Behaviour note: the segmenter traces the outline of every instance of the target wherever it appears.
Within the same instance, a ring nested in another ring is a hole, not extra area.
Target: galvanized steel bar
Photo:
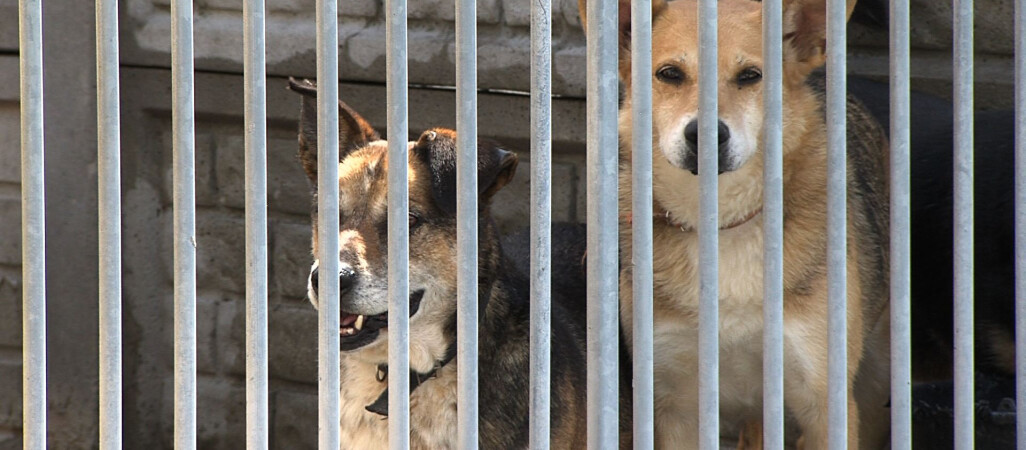
[[[250,450],[266,450],[269,444],[268,379],[268,313],[267,309],[268,293],[267,178],[265,28],[265,0],[246,0],[243,5],[244,26],[245,166],[246,273],[246,448]]]
[[[1026,2],[1020,0],[1015,2],[1015,163],[1015,294],[1016,316],[1015,320],[1016,340],[1016,368],[1017,446],[1018,450],[1026,450]]]
[[[477,272],[478,246],[477,185],[477,67],[476,0],[456,0],[456,56],[457,150],[457,261],[458,271],[457,302],[458,306],[457,327],[458,375],[458,438],[460,449],[478,448],[478,285]]]
[[[42,17],[41,0],[19,0],[20,108],[21,167],[22,261],[23,314],[22,344],[23,364],[23,445],[26,450],[42,450],[46,448],[46,326],[45,271],[44,149],[43,100]]]
[[[955,450],[971,450],[974,445],[974,365],[973,232],[973,119],[973,0],[954,0],[954,64],[953,70],[954,128],[954,196],[954,320]]]
[[[530,240],[531,244],[530,289],[531,297],[530,368],[530,448],[534,450],[547,450],[550,443],[551,311],[551,142],[552,136],[551,109],[551,0],[537,0],[531,2],[531,206]]]
[[[339,152],[338,31],[337,0],[317,0],[316,5],[316,41],[318,89],[317,104],[318,141],[317,219],[319,248],[317,250],[319,281],[318,303],[319,393],[319,449],[340,449],[340,366],[339,247],[339,203],[338,170]]]
[[[890,174],[890,223],[891,377],[891,450],[912,450],[911,415],[911,317],[910,304],[911,282],[910,227],[910,88],[909,0],[891,0],[890,7],[890,150],[891,155]]]
[[[848,436],[847,313],[847,276],[846,144],[846,0],[829,0],[827,4],[827,105],[828,159],[827,202],[829,306],[828,323],[828,356],[829,448],[835,450],[847,448]]]
[[[587,183],[587,289],[588,303],[587,362],[588,449],[614,449],[618,447],[618,222],[617,188],[618,162],[617,103],[618,3],[613,0],[596,0],[587,3]]]
[[[653,260],[652,138],[652,9],[651,0],[635,0],[631,5],[631,39],[632,95],[631,101],[632,123],[632,251],[632,278],[633,310],[632,314],[633,368],[633,429],[634,449],[654,449],[653,308]]]
[[[700,290],[699,313],[699,448],[703,450],[719,449],[719,333],[718,245],[719,225],[718,198],[718,72],[717,68],[718,46],[717,0],[700,0],[699,5],[699,115],[698,119],[699,137],[698,161],[700,190],[699,239]]]
[[[409,394],[409,244],[408,165],[408,131],[407,0],[386,0],[386,85],[388,160],[401,163],[390,165],[388,173],[388,267],[389,325],[388,329],[389,373],[389,443],[392,450],[404,450],[410,447]]]
[[[172,28],[172,72],[173,180],[174,264],[174,354],[175,358],[174,417],[174,443],[177,450],[196,449],[196,246],[195,219],[195,138],[193,48],[193,4],[191,0],[171,0]]]
[[[784,450],[784,378],[783,311],[783,205],[782,149],[783,135],[782,88],[783,73],[782,54],[782,0],[764,0],[762,4],[763,12],[764,146],[763,231],[764,235],[763,300],[763,413],[764,447],[768,450]]]
[[[121,267],[120,150],[119,61],[117,0],[96,0],[96,10],[98,158],[98,194],[99,316],[99,395],[100,399],[99,438],[101,449],[122,449],[122,392]]]

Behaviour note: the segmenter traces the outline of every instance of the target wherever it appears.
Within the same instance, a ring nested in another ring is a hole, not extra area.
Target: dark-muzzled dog
[[[387,369],[387,192],[387,145],[364,119],[341,101],[339,108],[340,288],[341,332],[341,440],[343,448],[384,448],[388,444],[386,379]],[[425,449],[456,448],[457,438],[456,286],[456,132],[438,128],[424,132],[416,142],[409,142],[409,243],[411,396],[410,401],[411,447]],[[497,230],[489,213],[489,200],[513,177],[517,164],[517,155],[485,140],[478,146],[479,254],[479,434],[481,448],[527,448],[529,423],[529,282],[503,255]],[[585,400],[585,314],[569,313],[559,295],[553,295],[551,314],[551,444],[558,449],[583,448],[586,444]],[[298,154],[310,180],[316,180],[317,152],[316,87],[313,83],[290,80],[290,89],[302,95]],[[310,277],[310,300],[317,306],[318,261],[314,262]],[[314,207],[313,249],[317,247],[317,213]]]

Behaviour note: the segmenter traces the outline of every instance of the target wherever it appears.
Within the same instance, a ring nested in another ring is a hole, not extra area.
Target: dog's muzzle
[[[699,129],[697,119],[693,119],[685,126],[684,133],[685,140],[683,152],[682,164],[679,168],[690,171],[694,175],[699,175],[698,153]],[[718,167],[717,174],[728,172],[738,168],[733,166],[733,162],[730,153],[730,138],[731,134],[729,128],[722,120],[718,122]]]
[[[378,314],[355,314],[347,312],[340,308],[340,350],[345,351],[352,351],[365,346],[375,341],[381,329],[388,326],[388,310]],[[339,273],[339,291],[340,299],[349,293],[355,285],[358,277],[355,271],[350,268],[342,267]],[[411,292],[409,299],[409,316],[411,317],[418,311],[425,292],[423,289]],[[317,267],[311,271],[309,281],[312,294],[317,294],[319,285],[319,272]]]

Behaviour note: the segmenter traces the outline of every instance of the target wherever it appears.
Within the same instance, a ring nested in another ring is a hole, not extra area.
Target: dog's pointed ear
[[[422,133],[412,151],[428,164],[431,175],[432,196],[439,209],[448,214],[455,214],[457,201],[456,170],[457,149],[456,132],[448,129],[436,128]],[[486,207],[492,197],[496,193],[513,178],[518,162],[516,154],[502,148],[495,142],[483,139],[478,142],[477,152],[478,166],[478,200],[479,209]]]
[[[631,36],[631,0],[618,0],[618,30],[619,54],[619,73],[622,82],[630,84],[630,58]],[[586,32],[587,28],[587,0],[578,0],[578,5],[579,15],[582,27]],[[652,6],[652,18],[654,23],[655,18],[665,10],[667,6],[666,0],[651,0]]]
[[[299,124],[299,156],[304,169],[310,179],[315,182],[317,178],[317,144],[318,140],[317,101],[317,89],[316,84],[308,80],[299,81],[290,77],[288,88],[302,96],[301,108]],[[339,100],[339,162],[343,159],[352,151],[380,138],[378,134],[368,122],[354,110],[343,102]]]
[[[793,70],[801,73],[802,78],[813,70],[823,65],[826,60],[826,29],[827,25],[826,0],[783,0],[783,35],[784,41],[783,50],[785,63]],[[847,0],[846,7],[846,20],[851,17],[857,0]]]

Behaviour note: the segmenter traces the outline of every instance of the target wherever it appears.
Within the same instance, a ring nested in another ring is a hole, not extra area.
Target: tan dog
[[[663,449],[698,448],[698,235],[699,193],[697,151],[698,67],[697,0],[653,1],[653,157],[654,237],[656,442]],[[822,77],[812,73],[825,62],[825,0],[784,0],[784,54],[783,109],[785,392],[789,434],[808,449],[827,449],[828,432],[826,202],[826,133]],[[763,112],[761,4],[750,0],[719,1],[719,98],[720,404],[722,435],[735,437],[746,424],[762,419],[762,316],[763,299],[762,167]],[[888,384],[889,353],[887,143],[879,126],[851,96],[848,102],[848,330],[849,448],[881,448],[888,433]],[[626,89],[619,122],[621,149],[620,161],[621,255],[631,255],[631,112],[629,2],[620,0],[620,79]],[[632,267],[625,261],[621,276],[621,319],[628,329],[632,322]],[[583,19],[585,0],[578,0]],[[848,0],[849,15],[856,1]]]

